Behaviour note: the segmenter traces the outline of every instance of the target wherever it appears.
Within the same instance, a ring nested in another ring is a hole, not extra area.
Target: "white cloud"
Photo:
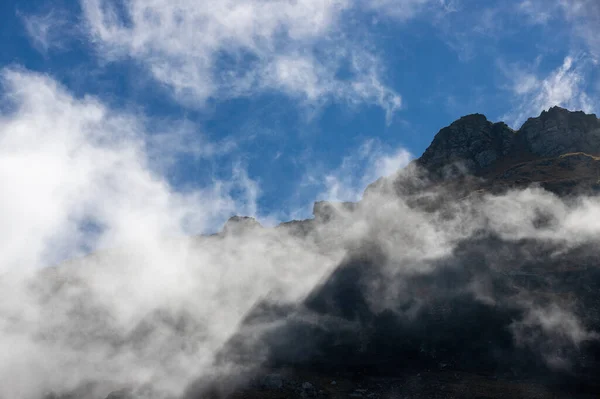
[[[593,53],[597,58],[600,54],[600,40],[597,35],[598,27],[600,23],[600,3],[595,0],[521,0],[515,10],[524,16],[529,23],[548,27],[552,24],[551,29],[564,29],[563,23],[567,23],[566,27],[572,34],[568,35],[572,38],[570,45],[580,49],[576,39],[583,40],[589,52]]]
[[[211,229],[241,205],[225,194],[231,187],[229,182],[220,182],[204,191],[185,196],[173,192],[166,180],[155,172],[155,165],[149,155],[157,143],[146,141],[153,137],[145,134],[143,119],[111,110],[90,96],[77,100],[52,80],[44,76],[13,69],[1,72],[6,101],[15,111],[0,118],[1,179],[3,187],[13,194],[9,197],[2,197],[0,209],[2,216],[13,229],[2,231],[3,245],[2,266],[20,263],[40,264],[56,258],[47,254],[57,248],[41,245],[49,240],[60,242],[63,237],[72,236],[90,217],[98,224],[110,227],[114,241],[134,239],[139,231],[125,234],[126,230],[149,229],[154,232],[154,226],[161,226],[160,236],[174,234],[180,231],[179,223],[195,221],[190,232]],[[255,191],[253,184],[241,173],[232,182],[240,185],[241,193],[250,194]],[[198,210],[193,203],[204,199],[220,197],[219,208]],[[254,214],[255,208],[251,201],[243,208]],[[162,146],[162,156],[170,157],[169,149]],[[25,243],[19,237],[31,237],[31,243]],[[130,223],[134,228],[115,224]],[[25,262],[21,257],[26,253],[28,257]],[[173,138],[179,137],[177,129]],[[239,200],[246,201],[243,194]],[[39,246],[33,250],[32,243]],[[26,252],[22,245],[29,247]]]
[[[433,5],[443,8],[451,7],[442,0],[362,0],[362,5],[367,9],[380,13],[383,18],[392,18],[396,20],[406,20],[414,17],[428,8]]]
[[[117,2],[109,0],[83,0],[82,5],[85,19],[91,36],[102,56],[112,59],[131,57],[141,62],[157,80],[170,88],[177,99],[185,104],[198,107],[211,98],[228,98],[272,90],[279,91],[311,104],[332,100],[373,103],[383,107],[389,115],[400,106],[400,96],[384,84],[378,60],[367,53],[364,46],[350,41],[340,29],[343,13],[354,5],[348,0],[325,1],[319,0],[288,1],[230,0],[202,4],[189,0],[175,2],[163,0],[144,1],[134,0],[125,2],[120,9]],[[348,80],[337,78],[340,67],[349,67],[356,78]]]
[[[334,170],[324,175],[323,182],[313,177],[311,181],[316,181],[324,186],[325,190],[318,196],[323,199],[333,201],[357,201],[361,199],[365,188],[379,178],[393,175],[408,164],[415,157],[402,147],[393,151],[384,149],[379,141],[371,139],[364,142],[355,154],[344,157],[340,166]]]
[[[49,390],[64,392],[91,381],[106,381],[108,385],[99,384],[97,396],[105,398],[113,387],[153,387],[160,398],[180,394],[193,379],[217,373],[213,359],[255,304],[267,295],[277,301],[296,303],[302,299],[337,266],[350,247],[373,241],[394,261],[385,266],[391,282],[384,293],[377,291],[372,306],[385,310],[401,292],[397,276],[432,271],[431,259],[448,255],[462,238],[470,237],[484,225],[508,240],[532,237],[577,244],[596,240],[600,231],[598,199],[567,204],[541,190],[528,190],[502,196],[468,200],[441,212],[413,210],[401,197],[372,194],[350,218],[318,227],[307,239],[288,234],[282,229],[260,229],[219,237],[189,237],[219,223],[231,213],[256,214],[257,186],[241,168],[235,168],[231,181],[219,181],[196,192],[176,192],[151,164],[144,118],[113,110],[92,97],[76,98],[48,77],[20,70],[3,70],[4,106],[0,119],[0,183],[5,193],[0,199],[0,292],[0,379],[12,383],[0,385],[0,396],[36,399]],[[347,157],[337,171],[327,174],[325,182],[329,199],[356,200],[366,184],[407,164],[411,157],[405,150],[384,151],[376,141],[367,141],[354,157]],[[556,218],[557,223],[542,229],[533,228],[538,208]],[[533,321],[551,334],[563,327],[547,314]],[[59,268],[43,268],[68,256],[83,255],[85,246],[96,248],[93,254],[63,263]],[[100,229],[92,235],[85,226],[93,221]],[[572,325],[580,326],[575,316],[568,315]],[[578,341],[592,336],[581,330]]]
[[[73,33],[66,14],[56,9],[53,9],[46,13],[26,15],[22,13],[21,18],[27,34],[34,48],[43,54],[47,53],[51,50],[65,50],[68,43]]]
[[[576,0],[572,1],[560,0],[559,2],[563,14],[571,24],[572,28],[576,34],[586,42],[589,50],[596,57],[600,57],[600,38],[598,34],[598,27],[600,24],[600,3],[595,0]]]
[[[518,128],[527,117],[538,114],[542,111],[556,105],[575,110],[582,110],[586,112],[593,112],[596,104],[588,94],[586,78],[589,72],[590,60],[586,55],[575,58],[569,56],[565,57],[562,64],[545,76],[540,76],[535,67],[531,68],[521,68],[515,65],[508,68],[503,68],[507,78],[511,82],[509,88],[514,96],[515,110],[503,117],[512,126]]]
[[[530,23],[544,25],[557,17],[558,6],[557,2],[552,1],[526,0],[522,0],[517,7],[517,11],[525,16]]]
[[[153,163],[151,148],[144,118],[111,109],[92,97],[76,98],[49,77],[21,70],[2,70],[3,112],[0,116],[0,183],[4,194],[0,199],[0,291],[4,292],[0,307],[0,379],[13,383],[0,385],[0,396],[36,399],[49,390],[65,391],[91,380],[138,386],[151,383],[164,394],[179,395],[194,378],[212,372],[214,356],[257,300],[267,293],[278,292],[289,301],[303,297],[333,266],[336,260],[280,232],[257,232],[251,236],[195,240],[189,236],[214,229],[232,214],[256,215],[259,189],[242,168],[234,166],[230,180],[217,182],[192,192],[176,192]],[[161,321],[161,317],[185,317],[195,325],[182,336]],[[46,267],[71,258],[57,269]],[[91,247],[96,253],[87,255]]]

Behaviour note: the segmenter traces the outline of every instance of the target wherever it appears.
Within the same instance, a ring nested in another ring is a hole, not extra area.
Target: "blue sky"
[[[24,1],[4,0],[0,5],[0,66],[3,76],[3,124],[31,124],[48,105],[42,99],[70,106],[64,126],[79,126],[74,138],[86,130],[77,107],[91,101],[102,110],[105,126],[98,135],[118,141],[132,134],[134,142],[143,141],[142,165],[173,194],[214,193],[203,199],[216,219],[202,224],[201,231],[213,231],[230,213],[252,214],[267,223],[309,216],[311,203],[317,199],[358,200],[365,186],[383,174],[389,174],[423,152],[439,129],[465,114],[478,112],[517,128],[526,119],[553,105],[598,112],[600,77],[598,72],[600,7],[595,0],[517,0],[513,1],[435,0],[225,0],[217,2],[186,0],[34,0]],[[35,93],[39,84],[52,92],[46,98]],[[126,119],[116,131],[111,121]],[[42,134],[50,134],[46,126],[34,126]],[[52,127],[58,141],[62,124]],[[4,129],[5,138],[17,133]],[[233,205],[221,206],[224,198]],[[31,86],[31,93],[19,88]]]
[[[539,188],[483,198],[458,208],[455,217],[413,209],[401,199],[381,194],[338,222],[318,224],[303,238],[288,229],[256,229],[199,240],[195,235],[219,231],[230,215],[252,215],[265,225],[310,216],[314,200],[359,200],[366,185],[399,169],[424,151],[437,131],[463,115],[478,112],[515,127],[553,105],[599,112],[600,1],[596,0],[83,0],[0,0],[0,315],[0,356],[0,381],[0,397],[30,399],[68,391],[95,381],[110,385],[154,390],[158,397],[179,397],[192,382],[219,376],[223,348],[259,301],[297,305],[368,241],[390,261],[376,267],[391,284],[365,284],[365,297],[376,312],[395,308],[407,295],[404,276],[431,272],[467,238],[485,229],[506,240],[549,240],[569,249],[596,241],[600,234],[600,206],[595,198],[568,204]],[[512,323],[548,333],[533,346],[546,348],[558,335],[574,346],[593,336],[570,310],[555,302],[534,306],[522,301],[524,319]],[[486,284],[474,281],[461,291],[489,304]],[[141,344],[128,345],[140,327],[150,327]],[[168,321],[183,318],[191,329],[170,329]],[[540,213],[557,222],[535,229]],[[510,328],[520,343],[522,330]],[[227,373],[239,367],[224,363]]]

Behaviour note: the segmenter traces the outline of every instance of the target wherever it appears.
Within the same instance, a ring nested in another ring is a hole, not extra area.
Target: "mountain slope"
[[[143,290],[136,304],[122,303],[138,280],[154,259],[128,251],[94,255],[87,263],[44,271],[30,288],[39,313],[52,315],[48,322],[35,324],[35,340],[70,350],[78,358],[108,359],[128,371],[112,374],[112,367],[101,376],[118,387],[125,382],[130,391],[115,391],[110,398],[167,397],[163,393],[148,394],[161,386],[183,391],[177,398],[345,398],[349,397],[474,398],[585,398],[600,395],[600,295],[600,198],[597,194],[600,165],[600,123],[596,116],[555,107],[528,121],[517,132],[502,123],[491,123],[481,114],[468,115],[441,129],[423,155],[404,169],[369,186],[358,203],[316,202],[313,219],[288,222],[268,229],[249,217],[232,217],[218,234],[169,243],[177,257],[174,270],[160,265],[160,278],[150,286],[160,290],[160,281],[181,273],[181,292],[166,292],[168,299]],[[15,331],[32,327],[28,319],[13,314]],[[147,368],[145,384],[126,376]],[[139,261],[138,268],[127,268],[131,259]]]
[[[302,304],[273,311],[273,304],[259,303],[249,315],[229,348],[224,348],[223,359],[232,357],[242,364],[256,359],[257,353],[268,353],[264,361],[270,367],[290,366],[326,375],[360,370],[360,375],[413,375],[435,371],[437,380],[450,373],[462,373],[464,381],[474,374],[500,378],[507,396],[515,379],[543,384],[545,392],[537,397],[572,397],[579,392],[600,393],[595,377],[600,370],[598,332],[600,328],[600,301],[595,293],[600,286],[600,242],[597,235],[571,242],[560,218],[581,200],[600,191],[600,122],[596,116],[555,107],[528,121],[516,132],[503,123],[490,123],[482,114],[467,115],[440,131],[422,156],[396,175],[378,180],[366,189],[364,200],[356,204],[316,203],[314,220],[285,224],[281,228],[307,226],[302,235],[319,230],[318,224],[348,226],[348,220],[367,220],[373,227],[330,276],[311,292]],[[419,247],[419,234],[412,238],[409,230],[417,230],[418,223],[432,223],[433,228],[455,231],[450,251],[434,256],[430,241],[418,255],[411,254],[411,247],[388,248],[386,242],[397,244],[395,234]],[[419,215],[418,219],[385,229],[386,220],[377,220],[377,210],[399,200],[403,205],[397,211]],[[285,319],[284,326],[269,331],[256,341],[248,339],[244,327]],[[422,389],[402,391],[415,397],[435,397]],[[491,397],[491,390],[481,395],[471,394],[458,397]],[[513,397],[534,397],[533,393],[512,393]],[[512,225],[513,232],[506,231],[502,224]],[[440,397],[452,397],[458,393],[448,392]]]

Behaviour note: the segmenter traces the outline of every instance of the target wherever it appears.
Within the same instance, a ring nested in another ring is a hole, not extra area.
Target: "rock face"
[[[574,398],[600,397],[600,295],[600,237],[564,242],[553,236],[553,214],[537,213],[526,228],[539,234],[505,236],[485,224],[495,220],[475,218],[475,228],[464,230],[464,225],[477,216],[470,206],[478,203],[473,194],[537,185],[560,195],[600,193],[600,120],[595,116],[554,107],[514,131],[502,122],[493,123],[481,114],[466,115],[440,131],[423,155],[395,176],[378,180],[365,190],[365,198],[357,203],[315,202],[312,219],[287,222],[275,227],[300,240],[309,239],[324,247],[348,244],[325,240],[332,231],[337,237],[348,233],[346,221],[361,217],[364,234],[352,239],[345,257],[301,301],[281,304],[267,295],[255,304],[216,356],[216,365],[234,366],[235,377],[226,375],[224,381],[199,381],[192,383],[183,399],[212,398],[397,398],[497,398],[501,397]],[[154,331],[175,331],[172,348],[178,348],[181,336],[187,342],[201,339],[202,324],[187,313],[171,314],[167,310],[151,313],[131,335],[115,342],[141,342]],[[213,239],[217,241],[265,231],[254,218],[233,216]],[[422,241],[423,236],[434,235],[434,228],[452,233],[452,250],[433,253],[438,241]],[[105,327],[101,317],[79,304],[82,328],[92,328],[97,336]],[[403,206],[378,218],[377,210],[401,197]],[[394,191],[369,202],[368,193],[390,188]],[[108,398],[131,398],[127,390],[115,391]],[[253,378],[257,365],[268,373],[261,378]],[[418,218],[400,218],[399,212],[420,214]],[[53,296],[64,286],[60,280],[51,291]],[[568,390],[564,395],[552,391],[556,388]],[[44,283],[52,281],[46,272]]]
[[[559,107],[554,107],[544,112],[538,117],[528,119],[517,134],[524,136],[524,142],[531,153],[540,157],[555,157],[566,153],[583,152],[595,155],[600,155],[600,120],[593,114],[588,115],[580,111],[574,113]]]
[[[510,152],[516,133],[504,123],[490,123],[483,114],[472,114],[461,118],[439,132],[429,147],[418,161],[418,164],[433,173],[439,173],[443,176],[447,174],[449,166],[460,164],[469,173],[473,173],[492,164],[505,156]]]
[[[536,184],[550,191],[563,195],[600,192],[600,121],[595,114],[587,114],[581,111],[572,111],[555,106],[535,117],[528,119],[519,130],[515,131],[503,122],[492,123],[483,115],[478,113],[464,116],[439,131],[426,151],[406,168],[404,173],[393,177],[393,181],[381,178],[365,189],[365,196],[371,192],[380,190],[387,184],[392,183],[397,194],[403,196],[425,191],[428,187],[453,186],[452,190],[459,198],[474,192],[482,190],[494,192]],[[302,236],[312,229],[313,223],[326,223],[335,218],[350,213],[359,205],[351,202],[339,202],[317,201],[313,207],[314,220],[284,222],[280,227],[293,230]],[[223,232],[240,231],[259,224],[253,218],[235,216],[225,224]]]
[[[319,374],[355,372],[383,375],[401,370],[411,376],[437,371],[436,381],[459,374],[470,376],[486,374],[503,380],[500,396],[489,393],[426,395],[421,397],[556,397],[549,387],[547,395],[509,394],[508,382],[520,377],[576,387],[563,397],[585,390],[595,395],[600,394],[600,385],[596,382],[600,366],[600,340],[592,333],[575,345],[565,338],[565,331],[547,333],[545,325],[530,322],[544,316],[549,303],[571,310],[589,331],[600,331],[600,277],[598,239],[565,246],[541,235],[523,239],[506,238],[483,225],[458,240],[452,251],[432,258],[404,257],[395,252],[378,251],[378,244],[349,253],[333,272],[300,303],[285,307],[270,303],[259,303],[242,324],[254,332],[252,320],[268,320],[279,327],[268,331],[255,342],[231,340],[241,364],[247,359],[255,360],[257,353],[267,353],[265,364],[270,367],[289,367]],[[516,132],[503,123],[492,123],[480,114],[466,115],[440,131],[423,155],[393,177],[380,179],[367,188],[364,199],[358,203],[317,202],[314,206],[314,219],[284,224],[285,228],[303,228],[303,234],[309,234],[314,225],[334,224],[341,218],[365,217],[374,220],[366,194],[391,187],[407,206],[403,212],[434,210],[435,227],[443,228],[444,204],[464,205],[448,212],[458,212],[461,222],[468,219],[469,195],[484,192],[493,192],[535,184],[562,196],[600,192],[600,122],[596,116],[554,107],[535,118],[531,118]],[[532,223],[532,229],[554,223],[552,217],[541,213]],[[395,262],[416,273],[390,272],[389,266]],[[569,362],[568,372],[547,365],[558,360]],[[365,389],[344,391],[344,397],[363,397]],[[389,295],[394,297],[384,308],[373,307]],[[419,228],[408,219],[406,230]],[[394,201],[395,196],[381,196],[386,201]],[[232,355],[225,346],[224,357]],[[393,229],[386,237],[392,242]],[[373,202],[370,206],[381,206],[381,202]],[[411,235],[399,229],[406,237]]]
[[[464,116],[447,127],[440,130],[429,147],[416,163],[427,170],[436,178],[452,177],[452,171],[458,169],[469,174],[482,175],[495,167],[514,164],[535,159],[556,157],[569,153],[581,152],[593,155],[600,155],[600,120],[593,114],[589,115],[579,111],[575,113],[559,107],[554,107],[535,118],[529,118],[518,131],[514,131],[503,122],[493,123],[480,114]]]

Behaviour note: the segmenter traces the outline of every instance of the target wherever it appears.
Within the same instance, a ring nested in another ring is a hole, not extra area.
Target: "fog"
[[[448,202],[434,210],[413,205],[416,199],[446,198],[452,195],[438,188],[400,197],[391,185],[392,177],[353,208],[332,204],[331,215],[317,214],[313,221],[267,228],[251,223],[231,224],[226,233],[211,235],[233,214],[252,216],[267,223],[272,217],[257,213],[258,187],[241,168],[233,171],[231,179],[183,193],[174,189],[152,155],[157,153],[146,133],[148,122],[143,115],[114,110],[92,97],[75,97],[49,77],[15,69],[2,72],[3,94],[0,111],[0,221],[0,388],[0,398],[38,399],[49,393],[79,392],[80,397],[104,397],[116,388],[131,388],[137,397],[181,397],[194,381],[244,372],[266,360],[257,354],[255,363],[237,363],[235,353],[224,351],[233,337],[244,336],[250,346],[289,323],[289,315],[252,324],[251,333],[244,325],[259,303],[297,306],[318,293],[338,270],[353,259],[369,258],[364,267],[377,263],[374,275],[359,286],[371,314],[390,310],[407,323],[418,323],[420,310],[428,305],[428,297],[416,296],[411,279],[436,275],[439,271],[474,266],[460,264],[462,247],[481,232],[507,243],[533,242],[513,252],[501,244],[480,256],[484,268],[459,285],[439,289],[445,298],[466,294],[485,306],[497,305],[521,310],[507,328],[516,346],[532,348],[550,368],[569,368],[571,359],[547,348],[575,348],[598,337],[575,310],[577,298],[570,302],[550,298],[541,304],[529,290],[520,287],[514,295],[499,295],[489,284],[490,272],[511,272],[525,261],[556,259],[583,246],[594,263],[600,230],[600,201],[596,196],[564,199],[536,187],[495,195],[485,194]],[[404,165],[408,153],[398,150],[396,157],[373,161],[376,168],[390,174],[389,165]],[[356,191],[342,180],[330,178],[327,192],[337,198]],[[328,329],[328,321],[353,321],[332,312],[316,312],[310,322]],[[419,179],[410,167],[400,172],[405,177]],[[309,317],[312,309],[308,306],[293,317]],[[411,303],[400,315],[398,304]]]

